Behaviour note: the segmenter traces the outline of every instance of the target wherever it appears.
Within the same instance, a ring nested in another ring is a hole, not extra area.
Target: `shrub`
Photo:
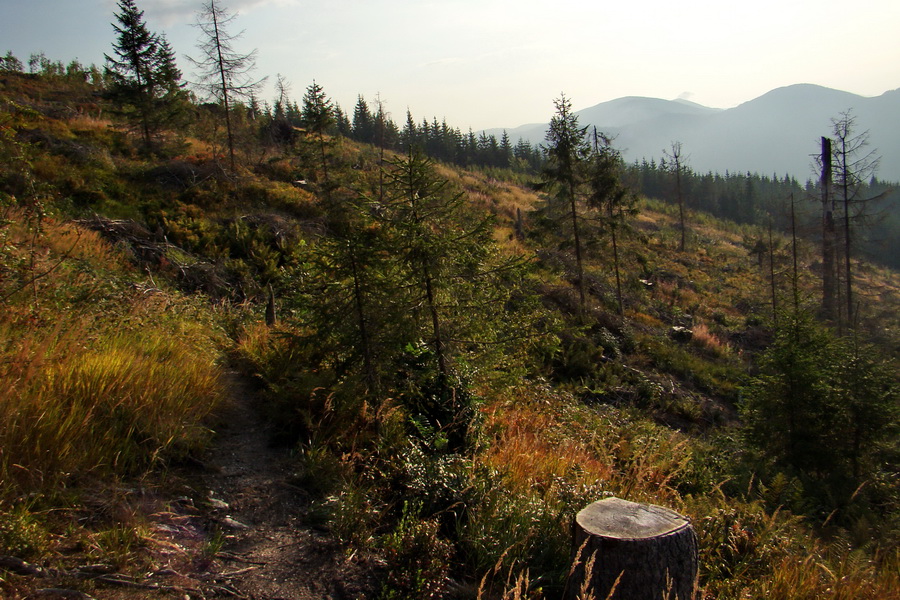
[[[25,560],[41,556],[49,546],[49,533],[39,521],[37,517],[23,507],[19,506],[6,511],[0,506],[0,555],[12,556]]]
[[[449,568],[453,554],[452,545],[438,535],[439,525],[437,520],[428,518],[420,513],[420,509],[416,504],[405,503],[402,516],[393,532],[382,537],[380,544],[387,562],[388,572],[379,597],[383,600],[412,600],[442,598],[449,582]]]

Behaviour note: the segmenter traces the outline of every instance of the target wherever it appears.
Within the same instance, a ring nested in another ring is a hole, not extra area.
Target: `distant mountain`
[[[665,100],[641,97],[627,97],[605,102],[577,112],[580,125],[595,126],[603,132],[616,137],[616,144],[628,161],[652,158],[658,160],[673,141],[680,141],[694,171],[777,173],[780,177],[787,173],[803,181],[813,176],[812,155],[817,152],[820,137],[831,133],[831,120],[850,108],[856,119],[856,132],[870,131],[870,146],[882,157],[878,177],[885,180],[900,181],[900,88],[871,98],[809,84],[800,84],[776,89],[731,109],[716,109],[681,100]],[[544,143],[547,124],[530,124],[506,130],[514,142],[521,138],[535,144]],[[487,130],[499,136],[501,129]]]

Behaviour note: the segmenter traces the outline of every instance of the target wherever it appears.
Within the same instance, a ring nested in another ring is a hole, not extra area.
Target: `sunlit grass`
[[[43,332],[21,338],[15,352],[6,353],[0,393],[5,400],[0,409],[0,473],[6,486],[20,491],[49,488],[91,475],[132,474],[161,460],[196,449],[208,434],[202,422],[222,396],[218,367],[187,340],[135,332],[110,332],[100,340],[88,341],[85,330],[78,327],[72,330]],[[12,331],[4,326],[4,335]]]
[[[516,389],[514,398],[499,398],[483,407],[478,450],[474,458],[472,486],[477,490],[475,503],[460,535],[472,563],[482,573],[499,562],[506,566],[503,571],[516,566],[528,566],[545,578],[549,590],[559,588],[568,565],[571,522],[577,512],[594,501],[613,495],[635,501],[678,507],[681,501],[674,484],[690,455],[683,436],[611,408],[599,411],[579,404],[575,399],[538,386],[532,389]]]
[[[701,581],[706,597],[722,599],[779,598],[786,600],[900,597],[896,550],[872,557],[839,544],[827,548],[799,518],[783,511],[767,512],[759,502],[726,497],[719,489],[725,481],[704,483],[712,490],[697,496],[684,496],[678,486],[689,474],[695,453],[692,439],[653,424],[640,415],[609,408],[594,410],[540,387],[520,391],[514,400],[498,400],[483,407],[481,449],[475,456],[473,480],[479,495],[460,536],[479,572],[486,573],[480,597],[527,597],[553,597],[563,580],[571,548],[569,526],[575,513],[589,503],[612,495],[638,502],[668,506],[691,518],[700,540]],[[548,595],[534,594],[537,588],[545,588]]]
[[[704,351],[712,357],[717,358],[728,357],[731,353],[731,348],[709,329],[705,323],[700,322],[695,324],[692,329],[691,345],[696,347]]]
[[[38,232],[29,234],[19,219],[10,226],[8,265],[18,265],[21,280],[36,279],[35,283],[7,297],[0,321],[0,497],[24,494],[53,493],[92,478],[134,475],[174,457],[196,450],[209,436],[203,422],[222,397],[221,371],[217,363],[218,350],[212,340],[215,334],[191,316],[195,308],[158,288],[151,295],[125,286],[115,280],[129,271],[122,256],[94,233],[47,218]]]

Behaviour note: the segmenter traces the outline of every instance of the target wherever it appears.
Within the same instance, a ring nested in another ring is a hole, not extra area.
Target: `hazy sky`
[[[759,96],[772,89],[796,83],[814,83],[872,97],[900,86],[900,0],[759,0],[667,0],[553,0],[224,0],[223,4],[238,15],[231,32],[246,30],[236,49],[258,49],[257,74],[271,77],[263,99],[273,98],[271,83],[279,72],[291,83],[292,97],[298,100],[314,78],[350,115],[359,93],[371,102],[379,94],[395,121],[402,124],[408,107],[418,121],[436,116],[463,130],[547,122],[560,91],[572,99],[575,110],[623,96],[683,97],[708,106],[727,108]],[[10,49],[25,63],[32,52],[43,51],[52,60],[102,64],[104,52],[110,53],[116,0],[0,0],[0,54]],[[191,27],[201,0],[136,0],[151,30],[166,33],[187,79],[193,75],[184,55],[196,55],[197,28]]]

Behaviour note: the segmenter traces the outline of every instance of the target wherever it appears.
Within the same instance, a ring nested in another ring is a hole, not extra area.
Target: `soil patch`
[[[273,447],[270,443],[271,431],[254,406],[254,394],[241,378],[233,377],[234,401],[223,417],[219,435],[201,478],[208,495],[206,500],[213,535],[222,538],[222,549],[214,556],[220,573],[238,572],[228,578],[229,584],[239,593],[255,600],[287,600],[359,598],[373,598],[378,589],[377,572],[380,565],[376,559],[350,551],[326,533],[307,526],[305,520],[309,507],[309,499],[305,492],[288,482],[291,472],[291,453],[289,449]]]

